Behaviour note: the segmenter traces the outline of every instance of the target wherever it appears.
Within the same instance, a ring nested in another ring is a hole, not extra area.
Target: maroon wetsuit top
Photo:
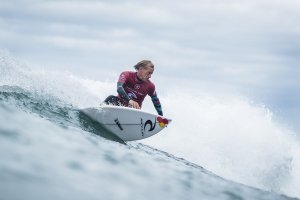
[[[121,73],[118,82],[123,84],[123,87],[126,93],[129,97],[131,99],[135,101],[139,104],[140,108],[142,105],[142,103],[146,95],[152,96],[156,95],[155,88],[155,86],[150,80],[144,81],[139,80],[136,72],[135,72],[126,71]],[[119,93],[118,97],[122,100],[125,105],[128,105],[128,101],[122,97]]]

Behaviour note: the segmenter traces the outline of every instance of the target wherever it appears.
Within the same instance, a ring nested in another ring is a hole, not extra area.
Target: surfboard
[[[93,120],[101,124],[105,128],[110,131],[124,141],[130,141],[139,140],[147,138],[156,134],[162,130],[169,125],[172,120],[159,115],[157,115],[140,110],[132,108],[119,106],[106,105],[102,105],[98,107],[83,108],[82,112]]]

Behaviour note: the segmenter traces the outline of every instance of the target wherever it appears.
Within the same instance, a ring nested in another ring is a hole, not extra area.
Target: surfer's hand
[[[130,100],[129,103],[130,107],[137,109],[140,109],[140,107],[138,103],[136,101]]]

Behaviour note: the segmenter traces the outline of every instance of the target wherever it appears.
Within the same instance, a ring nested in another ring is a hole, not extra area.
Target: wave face
[[[296,185],[298,181],[299,152],[295,143],[287,134],[281,135],[286,131],[267,123],[276,134],[269,138],[272,131],[264,129],[259,133],[250,128],[257,125],[255,120],[249,119],[249,123],[243,126],[249,126],[250,137],[246,137],[238,122],[233,122],[236,126],[228,129],[229,122],[220,113],[232,114],[231,104],[220,104],[215,100],[199,97],[188,101],[197,105],[194,111],[204,114],[197,116],[189,117],[190,104],[183,105],[184,99],[175,99],[171,96],[163,97],[165,113],[169,113],[175,122],[163,133],[144,141],[124,143],[80,112],[80,108],[98,105],[110,92],[115,90],[115,84],[82,79],[67,73],[44,71],[34,71],[16,61],[5,52],[0,52],[0,187],[1,199],[142,199],[273,199],[292,199],[288,196],[277,194],[281,193],[291,196],[297,197]],[[241,109],[249,108],[248,113],[254,112],[253,116],[262,116],[258,121],[265,125],[268,114],[265,109],[254,107],[248,104],[234,105]],[[258,175],[262,178],[261,182],[257,179]],[[234,117],[226,115],[228,120]],[[146,104],[145,109],[152,109]],[[255,187],[244,186],[244,183]],[[240,121],[244,115],[240,113]],[[250,152],[249,148],[257,148]],[[234,133],[239,132],[238,138]]]

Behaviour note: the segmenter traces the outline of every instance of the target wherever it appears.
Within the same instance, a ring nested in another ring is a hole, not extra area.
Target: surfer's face
[[[143,67],[140,67],[137,72],[137,75],[140,80],[145,81],[149,80],[151,77],[154,71],[154,68],[147,66]]]

